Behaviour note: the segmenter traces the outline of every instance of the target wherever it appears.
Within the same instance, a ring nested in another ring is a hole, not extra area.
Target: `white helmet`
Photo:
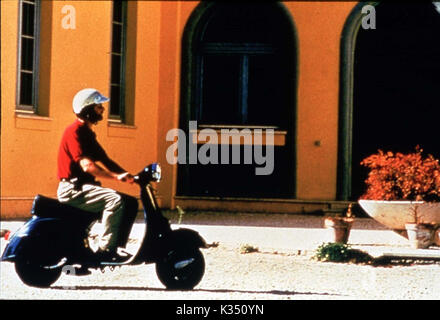
[[[98,90],[91,88],[81,89],[74,97],[73,102],[73,110],[75,114],[79,114],[84,108],[90,105],[104,103],[104,102],[108,102],[110,99],[102,95]]]

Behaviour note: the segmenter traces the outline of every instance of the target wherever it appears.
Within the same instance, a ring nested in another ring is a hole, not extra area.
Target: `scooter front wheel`
[[[205,263],[203,255],[198,248],[193,250],[178,250],[170,252],[168,257],[163,261],[156,263],[156,272],[161,283],[165,285],[167,289],[176,290],[192,290],[201,280],[205,271]]]

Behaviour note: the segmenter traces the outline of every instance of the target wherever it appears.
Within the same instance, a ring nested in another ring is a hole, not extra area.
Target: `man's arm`
[[[127,171],[124,169],[118,164],[107,156],[99,160],[105,167],[107,169],[112,172],[117,173],[123,173]]]
[[[118,166],[118,168],[123,170],[115,169],[119,172],[114,172],[111,170],[106,170],[100,166],[90,159],[85,157],[80,159],[79,164],[83,171],[93,175],[98,178],[103,178],[116,180],[131,183],[133,183],[133,176],[127,172],[120,172],[124,170]]]

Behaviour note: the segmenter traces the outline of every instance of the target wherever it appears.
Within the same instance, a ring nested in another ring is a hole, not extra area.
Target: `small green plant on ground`
[[[317,249],[313,258],[319,261],[332,262],[340,262],[363,263],[370,263],[373,259],[370,255],[360,250],[352,249],[349,245],[341,243],[327,243],[319,246]]]
[[[241,245],[240,249],[240,253],[243,254],[257,252],[259,252],[259,250],[258,248],[248,244],[245,244]]]

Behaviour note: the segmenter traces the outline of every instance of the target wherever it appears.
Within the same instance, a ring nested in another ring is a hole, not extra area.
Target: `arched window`
[[[215,124],[234,125],[264,125],[284,128],[288,126],[287,120],[293,106],[292,100],[292,90],[286,90],[291,83],[294,72],[295,51],[288,47],[293,45],[289,39],[290,30],[284,19],[277,19],[279,7],[272,5],[251,5],[224,4],[215,6],[215,10],[197,40],[197,44],[194,49],[196,64],[195,101],[197,106],[195,118],[203,125]]]

